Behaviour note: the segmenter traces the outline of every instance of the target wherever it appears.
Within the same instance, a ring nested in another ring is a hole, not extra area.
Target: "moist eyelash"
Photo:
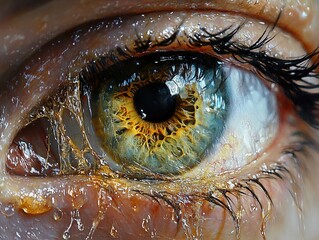
[[[223,37],[220,35],[224,34],[225,30],[214,34],[210,33],[204,28],[201,29],[202,33],[200,34],[195,34],[194,37],[190,37],[190,45],[197,47],[210,46],[218,55],[231,55],[233,58],[241,63],[248,64],[254,67],[256,73],[264,79],[272,83],[278,84],[282,89],[285,94],[292,102],[295,106],[297,111],[301,118],[302,118],[314,128],[319,128],[319,120],[317,116],[319,112],[319,93],[318,95],[319,84],[315,84],[305,79],[308,78],[314,78],[316,81],[319,80],[319,74],[315,71],[319,65],[319,48],[313,52],[299,58],[288,60],[281,59],[269,56],[265,51],[255,51],[260,48],[261,48],[272,39],[276,36],[271,35],[271,30],[266,30],[256,42],[250,46],[247,46],[231,41],[234,35],[240,30],[241,25],[227,35]],[[314,58],[314,62],[310,61]]]
[[[205,28],[201,28],[200,32],[192,34],[194,36],[188,36],[189,46],[199,48],[207,46],[211,47],[214,52],[219,55],[229,55],[242,64],[248,64],[253,67],[255,71],[261,78],[273,83],[278,84],[282,89],[284,93],[292,102],[295,106],[297,114],[314,128],[319,128],[319,121],[318,117],[319,111],[319,84],[310,82],[307,78],[312,78],[319,81],[319,73],[315,71],[319,66],[319,47],[312,52],[298,58],[290,59],[282,59],[270,56],[264,51],[259,50],[277,36],[273,32],[281,15],[279,15],[274,25],[266,29],[256,42],[249,46],[237,42],[232,40],[244,24],[242,24],[235,28],[231,26],[216,33],[211,33]],[[176,41],[179,30],[178,28],[172,35],[161,41],[156,41],[152,44],[151,35],[142,39],[137,33],[134,50],[139,53],[144,52],[151,48],[161,46],[167,46]]]

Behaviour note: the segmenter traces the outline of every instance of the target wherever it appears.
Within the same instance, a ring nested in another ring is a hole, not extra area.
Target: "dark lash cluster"
[[[204,28],[201,29],[202,33],[197,33],[192,37],[190,37],[190,45],[197,47],[210,46],[217,54],[224,55],[230,55],[239,62],[253,66],[257,74],[268,81],[279,85],[285,94],[292,102],[301,118],[315,128],[319,128],[319,91],[319,73],[316,71],[319,66],[319,47],[311,53],[296,59],[281,59],[270,56],[264,51],[259,50],[275,37],[272,33],[275,26],[271,28],[267,28],[257,41],[249,47],[231,40],[240,29],[241,25],[231,31],[231,27],[216,33],[210,33]]]

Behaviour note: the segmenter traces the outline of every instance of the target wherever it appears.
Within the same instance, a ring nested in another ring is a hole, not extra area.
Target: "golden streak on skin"
[[[19,199],[15,205],[16,208],[18,209],[22,209],[24,213],[32,215],[36,215],[45,213],[49,212],[52,208],[50,201],[41,197],[33,197],[27,196]]]

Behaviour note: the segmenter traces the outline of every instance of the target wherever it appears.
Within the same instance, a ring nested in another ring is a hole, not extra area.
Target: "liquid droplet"
[[[99,191],[98,196],[98,203],[99,211],[97,216],[93,221],[92,225],[88,234],[86,238],[86,240],[90,240],[93,239],[93,236],[99,224],[104,218],[108,208],[111,206],[112,198],[109,196],[108,195],[107,190],[103,188],[102,187]]]
[[[54,208],[53,217],[55,221],[57,221],[61,220],[63,216],[63,214],[62,210],[61,210],[57,208],[55,210]]]
[[[142,227],[146,233],[147,232],[150,230],[150,225],[149,227],[150,221],[150,215],[148,215],[147,218],[143,219],[142,223]]]
[[[52,209],[51,205],[47,199],[41,198],[40,197],[38,198],[27,196],[22,199],[21,198],[21,202],[19,206],[24,212],[24,213],[34,215],[45,213],[51,210]]]
[[[76,210],[73,210],[72,214],[73,220],[74,221],[77,223],[77,227],[79,231],[83,231],[84,230],[84,226],[81,219],[80,214],[78,209],[74,209]]]
[[[135,204],[132,208],[135,213],[137,210],[138,210],[136,205]]]
[[[5,206],[1,206],[1,210],[2,214],[3,214],[7,217],[10,217],[14,215],[14,206],[11,204],[9,204]]]
[[[66,240],[70,239],[70,235],[69,231],[66,230],[63,234],[63,239]]]
[[[118,236],[118,231],[114,226],[113,224],[110,232],[110,234],[113,238],[117,238]]]
[[[187,221],[184,217],[181,221],[182,221],[182,225],[184,232],[186,236],[186,239],[193,239],[192,235],[191,228],[189,225],[188,220]]]
[[[76,222],[78,230],[81,231],[85,230],[84,229],[84,226],[81,220],[79,210],[77,209],[75,209],[71,211],[71,214],[70,223],[68,227],[64,232],[63,237],[65,240],[70,238],[70,229],[71,229],[74,222]]]
[[[258,211],[258,209],[255,205],[251,204],[249,210],[251,211],[249,212],[254,212]]]
[[[84,231],[85,227],[84,229],[84,226],[82,222],[77,222],[79,232],[80,231]]]
[[[180,212],[178,213],[177,214],[175,210],[172,210],[171,213],[171,220],[175,223],[177,223],[180,215],[181,213]]]
[[[92,240],[93,238],[93,234],[94,236],[95,231],[97,228],[102,218],[100,214],[100,212],[98,216],[96,219],[95,218],[92,224],[91,228],[86,238],[86,240]]]

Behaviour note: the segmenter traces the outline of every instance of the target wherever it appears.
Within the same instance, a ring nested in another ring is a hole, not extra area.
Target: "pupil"
[[[165,83],[155,82],[144,86],[137,90],[134,96],[134,105],[136,110],[143,120],[155,123],[163,122],[166,121],[172,117],[175,111],[176,107],[176,96],[172,96],[169,89]]]

